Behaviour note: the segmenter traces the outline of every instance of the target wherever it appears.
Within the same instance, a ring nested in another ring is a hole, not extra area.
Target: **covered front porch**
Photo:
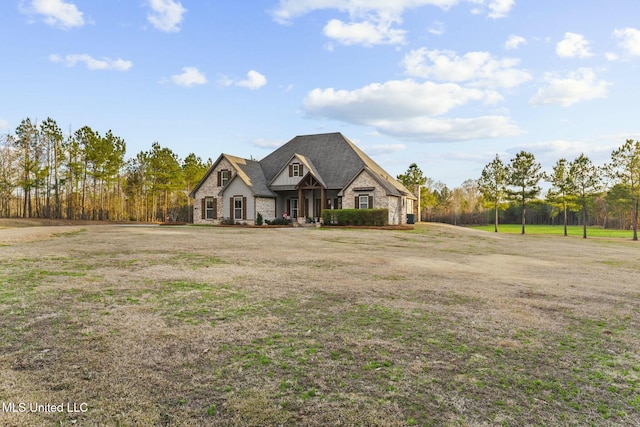
[[[341,204],[341,198],[338,197],[338,190],[328,190],[316,179],[309,173],[305,178],[300,181],[293,189],[281,189],[276,192],[277,196],[276,205],[276,215],[301,223],[312,222],[319,222],[324,209],[339,209]]]

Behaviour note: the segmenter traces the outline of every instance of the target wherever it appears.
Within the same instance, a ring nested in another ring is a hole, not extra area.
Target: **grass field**
[[[0,425],[15,426],[274,426],[390,426],[585,425],[640,426],[640,249],[635,242],[609,239],[567,239],[555,236],[522,236],[424,223],[409,231],[341,229],[92,226],[9,228],[0,232]],[[20,404],[41,404],[43,410],[19,412]],[[46,405],[64,405],[61,413],[44,410]]]
[[[587,227],[587,237],[623,238],[631,239],[633,235],[632,230],[605,229],[601,227]],[[548,225],[525,225],[525,234],[532,234],[559,235],[564,235],[564,229],[563,225],[550,226]],[[499,233],[521,233],[521,224],[499,224]],[[568,236],[574,236],[583,237],[583,226],[568,226],[567,229]],[[472,228],[480,230],[494,232],[494,224],[482,226],[473,226]]]

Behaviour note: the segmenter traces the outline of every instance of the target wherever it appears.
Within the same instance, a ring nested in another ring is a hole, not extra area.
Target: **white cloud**
[[[457,141],[484,139],[516,136],[522,134],[522,130],[510,119],[504,116],[481,116],[473,118],[435,118],[423,117],[394,121],[381,121],[374,124],[379,132],[392,136],[426,142],[434,142]]]
[[[182,86],[188,87],[196,85],[202,85],[207,83],[206,76],[195,67],[182,67],[183,73],[181,74],[171,76],[171,81],[177,85]]]
[[[402,17],[406,10],[427,6],[434,6],[446,10],[464,1],[478,4],[478,0],[321,0],[279,0],[278,6],[271,12],[274,20],[282,24],[287,24],[296,18],[318,10],[332,9],[347,13],[351,19],[349,23],[336,19],[330,20],[324,28],[324,34],[344,44],[362,44],[369,46],[376,44],[397,44],[404,43],[405,31],[392,26],[402,22]],[[493,18],[498,18],[506,16],[515,3],[515,0],[492,0],[488,6],[489,10],[488,15]],[[441,29],[433,27],[434,34],[441,34]]]
[[[488,96],[487,92],[477,89],[465,88],[459,85],[451,83],[439,84],[431,82],[419,83],[410,79],[400,81],[396,80],[383,83],[375,83],[353,91],[328,89],[314,89],[306,97],[304,101],[304,107],[309,114],[344,120],[355,123],[388,118],[412,117],[426,115],[438,115],[446,113],[455,108],[473,101],[484,101]]]
[[[520,45],[528,43],[527,42],[527,40],[523,37],[515,35],[510,35],[505,43],[505,48],[506,50],[510,50],[517,49]]]
[[[258,89],[266,85],[267,81],[266,77],[258,72],[254,70],[250,70],[247,74],[247,79],[237,82],[237,86],[245,87],[254,90]]]
[[[25,12],[38,14],[44,16],[45,22],[49,25],[66,29],[77,27],[82,27],[85,23],[82,12],[78,10],[77,6],[73,3],[65,2],[62,0],[33,0],[31,7],[25,10]]]
[[[1,119],[0,120],[0,129],[7,129],[9,128],[9,124],[8,121]]]
[[[509,13],[511,9],[515,4],[515,0],[495,0],[491,2],[490,1],[489,6],[490,12],[488,16],[492,18],[501,18],[506,17]]]
[[[260,73],[254,70],[250,70],[247,74],[247,78],[243,80],[235,80],[230,78],[226,76],[221,76],[218,81],[220,85],[228,87],[229,86],[236,86],[248,88],[252,90],[258,89],[266,85],[267,81],[266,77]]]
[[[443,22],[439,21],[434,21],[427,29],[428,32],[434,35],[443,35],[445,32],[445,25]]]
[[[609,61],[617,61],[619,58],[618,54],[617,54],[613,52],[607,52],[605,55],[606,59]]]
[[[376,144],[371,146],[362,148],[370,155],[374,156],[398,153],[396,152],[406,150],[406,145],[402,144]]]
[[[620,39],[619,45],[626,50],[628,54],[636,56],[640,56],[640,30],[633,28],[626,28],[622,29],[616,29],[613,33],[614,37]]]
[[[120,59],[122,58],[114,59],[106,58],[98,59],[94,58],[87,54],[71,54],[63,57],[53,54],[49,56],[49,61],[56,63],[63,63],[69,67],[73,67],[80,63],[84,63],[89,70],[106,70],[127,71],[134,65],[131,61]]]
[[[218,80],[218,84],[222,86],[226,87],[234,85],[235,82],[227,76],[225,75],[221,75]]]
[[[608,93],[608,87],[612,84],[602,80],[598,80],[593,70],[589,68],[583,68],[567,74],[566,78],[553,73],[548,73],[545,75],[546,87],[539,89],[537,93],[529,102],[532,105],[547,105],[556,104],[567,107],[579,102],[593,99],[606,97]]]
[[[447,10],[459,4],[464,0],[395,0],[391,1],[385,0],[279,0],[278,6],[272,11],[272,15],[277,22],[284,24],[289,23],[294,19],[317,10],[334,9],[348,13],[352,16],[364,16],[373,13],[381,15],[388,15],[400,16],[406,9],[428,6],[432,6]],[[515,0],[493,0],[489,6],[493,13],[500,13],[506,9],[510,9]],[[477,0],[465,0],[476,4]]]
[[[404,36],[406,32],[402,30],[391,28],[393,21],[386,21],[376,20],[379,22],[369,21],[345,23],[336,19],[331,19],[324,28],[324,35],[345,45],[361,44],[365,46],[370,46],[380,44],[398,44],[404,42]]]
[[[589,43],[582,35],[574,33],[567,32],[564,39],[556,44],[556,51],[557,55],[563,58],[586,58],[594,55],[589,50]]]
[[[147,17],[148,21],[158,30],[166,32],[178,32],[180,29],[180,25],[184,18],[184,14],[188,11],[182,5],[181,3],[173,0],[149,0],[148,4],[151,10]]]
[[[487,138],[518,134],[520,129],[507,118],[500,116],[490,116],[471,118],[434,118],[471,102],[491,102],[495,92],[463,87],[453,83],[438,84],[433,82],[420,83],[409,79],[400,81],[390,81],[380,84],[372,84],[356,90],[314,89],[305,97],[304,107],[308,115],[332,119],[358,125],[372,126],[380,133],[421,141]]]
[[[459,82],[468,82],[471,86],[486,87],[513,88],[529,80],[533,77],[528,71],[516,68],[519,63],[518,59],[511,58],[497,59],[487,52],[470,52],[460,57],[453,51],[429,50],[421,48],[410,52],[403,58],[403,64],[407,73],[412,76],[435,79],[440,81]]]
[[[522,149],[527,151],[536,153],[536,159],[540,160],[550,170],[552,165],[560,158],[565,158],[570,161],[582,154],[587,154],[590,159],[596,164],[603,164],[610,160],[611,151],[618,146],[618,141],[627,139],[623,138],[612,139],[611,136],[597,134],[586,140],[552,140],[533,143],[529,143],[524,146],[515,148],[511,150],[513,155]]]
[[[257,147],[267,149],[274,149],[278,148],[284,144],[285,142],[281,140],[260,139],[256,139],[251,143]]]

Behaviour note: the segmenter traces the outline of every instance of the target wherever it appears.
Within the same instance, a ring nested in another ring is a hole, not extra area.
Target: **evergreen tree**
[[[619,183],[628,185],[630,189],[632,212],[633,241],[637,241],[638,205],[640,197],[640,141],[636,141],[629,139],[620,147],[611,153],[612,164],[606,165],[610,176]]]
[[[567,160],[562,158],[554,165],[552,174],[544,174],[544,179],[553,185],[547,194],[547,200],[553,205],[558,205],[561,209],[563,213],[563,218],[564,236],[568,236],[567,228],[568,208],[575,206],[574,202],[575,198],[574,194],[575,190],[575,186],[567,164]]]
[[[516,189],[515,190],[509,189],[508,194],[513,200],[517,200],[520,204],[521,210],[522,232],[520,233],[525,234],[526,209],[526,205],[529,200],[533,199],[539,194],[541,189],[538,184],[542,176],[540,172],[541,165],[535,161],[535,157],[532,153],[521,151],[511,161],[508,170],[508,184]]]
[[[485,166],[478,181],[478,185],[484,200],[492,205],[495,213],[494,232],[498,232],[499,213],[498,215],[499,208],[505,197],[507,188],[508,169],[503,163],[497,154],[495,159]]]
[[[580,202],[582,211],[583,233],[583,238],[587,238],[587,203],[589,198],[600,189],[601,180],[599,168],[594,165],[589,158],[582,154],[569,164],[569,171],[570,179],[573,184],[573,189]]]

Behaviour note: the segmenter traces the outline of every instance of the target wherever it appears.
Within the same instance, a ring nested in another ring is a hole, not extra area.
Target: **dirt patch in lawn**
[[[136,227],[79,223],[0,229],[0,405],[0,425],[43,425],[301,425],[394,426],[417,425],[635,425],[640,423],[640,257],[637,244],[629,241],[497,234],[434,224],[420,224],[409,230],[199,227]]]

